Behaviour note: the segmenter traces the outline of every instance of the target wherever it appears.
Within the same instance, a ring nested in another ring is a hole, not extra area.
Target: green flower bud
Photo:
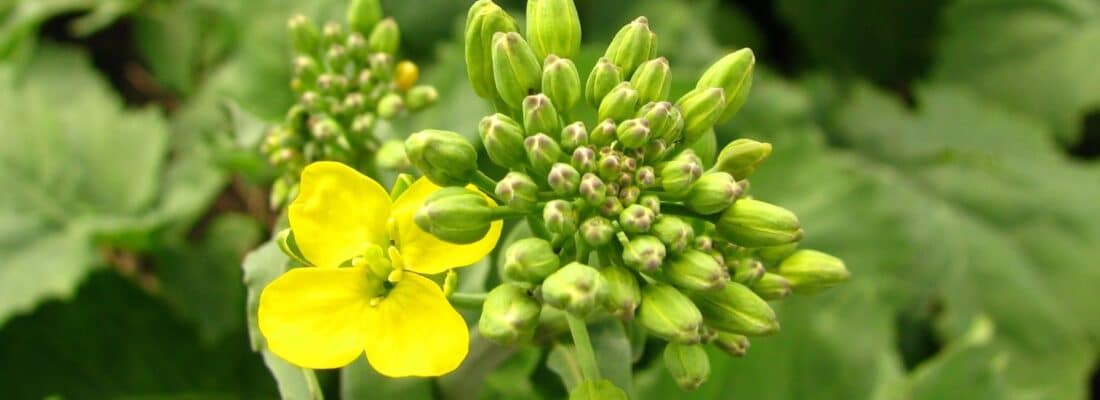
[[[526,97],[522,103],[522,108],[525,128],[528,135],[533,135],[539,133],[544,133],[556,139],[561,130],[560,122],[557,111],[554,106],[546,95],[540,93]]]
[[[516,284],[504,283],[494,288],[486,297],[478,324],[478,331],[482,336],[501,344],[508,345],[530,341],[538,324],[541,308],[538,302],[528,294],[526,290]]]
[[[462,186],[469,182],[469,176],[477,171],[477,150],[463,137],[459,133],[437,130],[424,130],[410,136],[405,142],[405,152],[411,163],[435,184],[442,186]]]
[[[541,177],[547,176],[551,168],[558,160],[561,156],[561,150],[557,142],[545,134],[540,133],[527,137],[524,141],[524,146],[528,161],[532,167],[533,171]]]
[[[543,210],[543,217],[547,230],[552,233],[557,235],[566,236],[572,235],[577,229],[577,213],[572,204],[566,200],[556,199],[546,203]]]
[[[293,47],[297,53],[304,54],[314,54],[318,51],[320,44],[321,36],[317,26],[304,15],[298,14],[290,18],[288,25]]]
[[[685,143],[690,144],[694,143],[713,127],[717,121],[726,103],[722,88],[699,88],[691,91],[680,98],[675,105],[682,112],[684,120],[684,126],[682,134]]]
[[[767,265],[772,266],[777,265],[797,250],[798,244],[796,243],[791,243],[783,245],[767,247],[763,247],[755,249],[754,254],[760,261]]]
[[[565,113],[572,109],[581,97],[581,85],[579,75],[574,63],[568,59],[550,55],[545,59],[542,80],[542,92],[549,97],[555,108]]]
[[[581,175],[576,169],[569,164],[563,163],[555,163],[552,167],[548,175],[547,181],[552,190],[557,194],[563,196],[575,193],[577,190],[581,180]]]
[[[643,62],[634,73],[630,81],[633,87],[638,91],[640,102],[645,103],[661,101],[667,98],[671,85],[671,80],[670,67],[667,59],[663,57],[658,58]]]
[[[713,238],[707,235],[700,235],[696,237],[694,245],[696,249],[704,251],[711,251],[714,247],[714,243]]]
[[[651,137],[660,139],[666,143],[674,143],[679,138],[684,125],[683,118],[678,108],[674,107],[671,103],[663,101],[662,102],[648,103],[639,110],[638,116],[648,121],[651,132]]]
[[[641,191],[638,187],[634,186],[627,186],[620,189],[619,197],[623,204],[627,206],[632,206],[636,204],[641,193]],[[652,211],[653,209],[646,206],[642,206]]]
[[[559,268],[561,260],[549,242],[543,239],[531,237],[518,240],[506,248],[504,261],[502,265],[502,275],[506,280],[534,283],[539,283]]]
[[[619,85],[623,80],[622,70],[607,58],[602,56],[597,62],[593,70],[586,81],[585,90],[585,94],[586,100],[591,107],[597,108],[601,105],[604,98],[610,93],[612,89]]]
[[[294,59],[294,73],[295,77],[307,82],[315,82],[320,75],[322,70],[320,66],[314,58],[309,56],[299,56]]]
[[[722,351],[734,357],[743,357],[746,353],[750,345],[749,339],[745,336],[732,333],[719,331],[713,343]]]
[[[379,149],[375,159],[376,165],[384,169],[395,170],[408,168],[410,164],[406,156],[403,141],[396,139],[392,139],[385,142]]]
[[[721,212],[730,206],[741,194],[741,189],[731,175],[723,172],[711,172],[705,174],[690,187],[685,198],[685,205],[691,210],[704,215],[709,215]]]
[[[505,104],[514,109],[522,108],[524,99],[531,93],[538,93],[541,86],[541,64],[525,40],[517,32],[498,32],[493,36],[492,60],[494,80],[498,93]]]
[[[775,313],[766,302],[754,293],[747,287],[738,283],[732,282],[717,291],[699,292],[695,302],[703,316],[708,326],[723,331],[747,335],[764,335],[776,333],[780,328]]]
[[[400,45],[400,32],[397,23],[391,18],[386,18],[376,25],[368,37],[368,47],[371,53],[378,53],[395,54]]]
[[[581,172],[588,173],[596,170],[596,152],[589,147],[578,147],[573,152],[571,159],[571,164]]]
[[[503,114],[498,113],[483,118],[479,124],[479,135],[490,159],[496,164],[506,168],[515,167],[525,164],[527,160],[525,155],[524,144],[525,134],[522,126],[511,118]]]
[[[357,32],[353,32],[348,35],[345,43],[345,47],[350,58],[356,65],[364,65],[369,55],[369,52],[367,40],[364,35]]]
[[[642,302],[636,320],[641,326],[654,335],[670,342],[684,344],[695,344],[701,341],[700,332],[703,326],[703,317],[700,311],[693,302],[674,287],[660,283],[652,283],[646,285],[642,290]]]
[[[791,284],[787,279],[780,275],[772,273],[766,273],[758,280],[748,286],[758,295],[765,300],[778,300],[787,297],[791,292]]]
[[[619,141],[626,149],[634,149],[642,147],[647,144],[650,136],[650,131],[647,120],[639,118],[629,119],[619,124],[616,134]]]
[[[526,36],[531,42],[531,47],[540,58],[544,58],[552,54],[566,58],[573,58],[578,54],[581,42],[581,27],[578,15],[573,0],[529,0],[526,9],[527,25]]]
[[[736,179],[745,179],[752,175],[758,165],[761,163],[770,155],[772,148],[771,144],[758,142],[750,139],[737,139],[725,146],[718,156],[713,170],[728,173]]]
[[[596,381],[583,381],[570,392],[569,400],[629,400],[627,394],[621,389],[616,386],[611,381],[604,379]]]
[[[606,198],[606,186],[602,180],[592,173],[586,173],[581,179],[578,190],[581,195],[589,205],[601,205]]]
[[[519,210],[532,210],[538,200],[538,193],[539,189],[537,185],[530,177],[523,173],[519,172],[509,172],[505,177],[500,180],[495,188],[495,195],[511,208]]]
[[[498,32],[518,32],[518,26],[515,20],[505,11],[490,0],[478,0],[471,7],[467,17],[464,35],[464,42],[465,58],[469,80],[478,96],[487,99],[493,99],[497,98],[497,92],[493,70],[492,46],[494,34]]]
[[[619,222],[623,230],[629,233],[643,233],[649,231],[656,217],[655,213],[651,209],[637,204],[633,204],[625,208],[619,215]]]
[[[674,194],[686,193],[695,181],[701,177],[702,173],[702,162],[691,150],[685,150],[661,167],[661,184],[663,189],[667,192]]]
[[[483,195],[465,188],[452,186],[443,188],[433,193],[426,199],[424,205],[414,214],[414,221],[421,229],[434,235],[442,240],[458,244],[469,244],[480,240],[488,233],[490,226],[494,219],[493,209]]]
[[[353,0],[348,7],[346,16],[348,24],[351,29],[364,35],[371,33],[375,26],[383,17],[383,12],[379,0]]]
[[[838,258],[825,253],[813,250],[799,250],[781,262],[777,269],[777,273],[787,279],[795,293],[803,294],[814,293],[837,285],[848,280],[850,275],[843,262]]]
[[[634,318],[634,313],[641,301],[641,294],[637,279],[631,271],[620,265],[610,265],[603,267],[600,271],[607,283],[607,294],[605,306],[612,314],[625,321],[630,320]]]
[[[657,41],[656,34],[649,29],[648,20],[644,17],[639,17],[620,29],[609,45],[604,55],[623,71],[624,75],[631,76],[636,68],[644,61],[654,57],[657,49]]]
[[[380,82],[387,82],[395,78],[395,64],[393,58],[393,56],[387,53],[373,53],[368,58],[368,63],[372,76]]]
[[[346,37],[343,27],[339,23],[332,21],[325,23],[322,29],[321,42],[321,49],[327,48],[332,45],[342,43]]]
[[[718,120],[719,123],[727,121],[732,118],[746,101],[752,82],[752,76],[755,60],[752,49],[744,48],[725,56],[707,69],[698,81],[697,88],[714,87],[723,89],[726,99],[726,104]]]
[[[617,218],[623,210],[623,202],[617,197],[607,197],[599,206],[599,210],[600,214],[609,218]]]
[[[601,154],[600,160],[597,165],[597,173],[602,178],[609,181],[613,181],[618,178],[622,169],[622,163],[619,155],[612,153]]]
[[[404,100],[398,93],[388,93],[379,100],[377,107],[377,112],[378,116],[384,119],[392,119],[405,110],[405,105]]]
[[[717,262],[711,255],[698,250],[691,249],[683,252],[671,260],[665,267],[666,276],[673,285],[684,289],[698,291],[717,290],[729,283],[730,277],[725,267]]]
[[[701,344],[685,345],[670,343],[664,348],[663,358],[665,366],[676,383],[681,389],[689,391],[695,390],[709,379],[710,367],[708,355]]]
[[[601,120],[611,119],[617,121],[622,121],[629,118],[634,115],[638,102],[638,92],[631,86],[629,82],[622,82],[611,90],[603,99],[599,106],[598,113],[598,119]]]
[[[636,171],[634,179],[636,183],[643,188],[647,189],[655,186],[656,182],[656,174],[655,169],[651,166],[643,166]],[[660,211],[659,206],[660,202],[659,198],[653,197],[654,202],[652,202],[652,206],[648,205],[647,206],[656,212]]]
[[[802,239],[803,233],[797,218],[792,212],[781,207],[753,199],[742,199],[737,201],[723,212],[716,224],[718,233],[725,239],[735,244],[746,247],[757,247],[776,246],[796,242]]]
[[[610,220],[600,216],[592,216],[585,220],[580,227],[580,232],[585,242],[594,247],[601,247],[609,243],[614,236],[615,229]]]
[[[406,94],[406,106],[411,111],[419,111],[424,109],[433,104],[437,101],[439,96],[437,91],[433,86],[425,85],[418,85],[420,86],[415,86],[408,90]]]
[[[597,146],[605,146],[611,144],[617,137],[617,124],[612,119],[606,119],[595,127],[593,129],[590,133],[590,143],[591,143]]]
[[[565,150],[571,152],[580,147],[588,144],[588,134],[583,122],[577,121],[563,128],[560,141],[561,147]]]
[[[744,285],[750,285],[756,282],[762,278],[766,271],[762,263],[758,260],[750,258],[744,258],[739,260],[734,260],[730,265],[733,269],[733,280]]]
[[[607,283],[598,270],[587,265],[577,262],[573,262],[564,266],[545,279],[541,287],[543,301],[551,306],[581,317],[587,316],[603,304],[607,294]]]
[[[640,272],[650,274],[659,270],[663,264],[666,256],[666,248],[658,238],[646,235],[639,235],[630,240],[629,242],[623,243],[623,262],[628,266]]]

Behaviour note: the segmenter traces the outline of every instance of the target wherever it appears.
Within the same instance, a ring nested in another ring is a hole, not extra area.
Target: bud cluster
[[[505,283],[488,294],[479,325],[481,335],[508,344],[530,340],[545,306],[588,320],[615,317],[643,328],[650,335],[668,342],[664,358],[668,369],[686,390],[704,383],[710,370],[702,346],[711,344],[733,355],[745,354],[749,336],[773,334],[779,330],[778,318],[767,302],[793,293],[811,293],[843,282],[849,275],[841,260],[814,250],[795,250],[804,233],[796,216],[787,209],[750,197],[748,179],[773,150],[769,144],[747,139],[734,140],[722,149],[714,166],[707,166],[689,147],[736,113],[748,95],[754,63],[753,51],[744,48],[724,56],[704,72],[693,89],[677,98],[670,97],[671,68],[667,59],[656,55],[657,37],[642,16],[620,29],[592,71],[582,80],[573,60],[580,48],[580,26],[572,0],[529,0],[525,36],[515,20],[490,0],[478,0],[471,8],[466,23],[465,46],[469,78],[478,95],[494,103],[497,112],[482,119],[477,128],[489,160],[510,172],[496,180],[479,171],[476,148],[457,133],[431,130],[415,134],[405,143],[410,162],[437,185],[461,187],[471,182],[502,205],[489,218],[524,216],[534,235],[511,243],[505,250],[500,272]],[[482,228],[487,219],[460,207],[453,207],[416,220],[427,231],[447,221],[469,224],[471,232]],[[588,106],[599,116],[591,121],[570,119],[577,108]],[[478,237],[439,237],[446,241],[473,241]]]
[[[301,169],[313,161],[326,160],[339,161],[364,170],[386,169],[400,171],[409,167],[400,140],[385,141],[377,128],[386,121],[427,108],[439,97],[434,87],[416,84],[419,74],[417,65],[409,61],[397,61],[400,36],[398,25],[392,18],[383,18],[379,0],[355,0],[349,5],[346,26],[332,20],[320,28],[302,14],[289,19],[288,28],[294,49],[293,72],[290,86],[297,99],[281,124],[271,128],[262,144],[262,151],[271,163],[280,169],[281,175],[273,187],[271,205],[276,208],[293,197]]]

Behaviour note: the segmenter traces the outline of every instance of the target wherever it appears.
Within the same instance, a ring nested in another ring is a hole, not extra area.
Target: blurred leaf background
[[[748,45],[761,61],[747,105],[733,121],[719,129],[720,144],[739,136],[771,141],[776,151],[753,180],[754,191],[801,216],[808,245],[843,257],[854,274],[851,283],[816,297],[790,299],[779,308],[783,332],[754,342],[745,359],[712,354],[712,379],[694,393],[682,394],[654,356],[641,356],[632,389],[639,399],[943,399],[1086,399],[1100,395],[1100,148],[1100,2],[1093,0],[940,0],[612,1],[578,0],[590,64],[619,27],[639,15],[647,15],[676,74],[675,94],[686,92],[703,68],[726,52]],[[345,1],[93,0],[0,0],[0,294],[0,393],[5,398],[273,398],[303,390],[292,367],[252,352],[245,313],[248,294],[278,274],[284,260],[270,244],[240,263],[245,254],[269,237],[276,217],[266,208],[265,188],[273,174],[251,147],[292,102],[286,18],[299,11],[317,20],[342,19]],[[475,348],[467,369],[439,381],[381,379],[362,364],[320,378],[332,398],[562,398],[565,390],[554,371],[554,353]],[[441,92],[440,104],[400,126],[406,131],[434,127],[472,134],[488,109],[465,80],[459,32],[468,0],[383,1],[384,9],[401,24],[404,56],[421,64],[424,78]],[[466,274],[466,285],[484,285],[490,260]],[[502,2],[522,16],[522,1]],[[477,364],[499,367],[479,372]]]

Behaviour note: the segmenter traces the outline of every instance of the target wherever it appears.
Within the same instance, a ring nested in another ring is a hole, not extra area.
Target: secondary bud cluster
[[[490,0],[479,0],[471,7],[466,26],[465,46],[470,80],[478,95],[494,103],[497,112],[482,119],[477,128],[489,160],[510,172],[496,180],[479,171],[476,148],[457,133],[431,130],[417,133],[405,143],[411,162],[435,183],[448,187],[474,184],[508,211],[484,212],[458,206],[417,214],[421,228],[451,222],[450,230],[480,231],[491,217],[524,216],[534,236],[514,241],[504,250],[500,273],[505,283],[490,294],[479,323],[481,335],[510,344],[531,337],[545,305],[587,320],[615,317],[639,326],[651,335],[669,343],[664,359],[679,384],[689,390],[705,382],[709,369],[702,346],[710,343],[731,354],[741,355],[748,349],[748,336],[773,334],[780,329],[776,315],[767,302],[793,293],[808,293],[843,282],[849,274],[840,260],[820,252],[794,249],[804,234],[797,217],[787,209],[750,197],[748,179],[773,150],[769,144],[746,139],[735,140],[721,151],[714,166],[706,165],[689,147],[736,113],[748,95],[754,61],[753,51],[744,48],[723,57],[705,71],[694,89],[678,97],[670,97],[671,68],[668,60],[656,54],[657,38],[643,16],[621,28],[593,69],[583,80],[572,60],[580,44],[580,26],[572,0],[532,0],[528,3],[526,36],[522,35],[515,20]],[[572,120],[578,107],[592,107],[596,120]]]
[[[385,122],[428,107],[436,101],[438,95],[434,87],[416,84],[419,73],[415,63],[397,60],[400,37],[399,29],[394,19],[384,18],[378,0],[356,0],[350,4],[347,15],[347,26],[331,21],[319,27],[302,14],[289,19],[288,28],[294,49],[293,72],[290,86],[297,99],[282,123],[270,129],[261,147],[270,163],[281,169],[281,176],[273,186],[271,204],[276,208],[293,196],[301,169],[312,161],[333,160],[368,170],[385,169],[398,171],[409,167],[400,141],[385,139],[378,128]]]

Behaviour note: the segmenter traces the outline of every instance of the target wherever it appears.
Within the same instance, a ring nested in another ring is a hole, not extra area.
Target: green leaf
[[[632,347],[620,320],[609,318],[589,325],[590,336],[600,371],[603,378],[610,381],[630,396],[633,394],[632,362],[627,361],[632,359]]]
[[[990,346],[994,328],[992,321],[984,317],[980,317],[973,322],[965,335],[912,373],[909,384],[913,399],[939,399],[953,397],[972,399],[1004,399],[1010,395],[1001,373],[1006,358],[997,356],[995,348]]]
[[[7,4],[0,4],[0,60],[5,60],[17,53],[24,54],[31,52],[40,25],[51,18],[67,13],[82,12],[87,13],[72,21],[69,27],[72,32],[79,36],[88,35],[113,23],[116,19],[137,9],[146,0],[37,0],[35,1],[12,1]]]
[[[531,376],[538,367],[542,354],[542,349],[535,347],[525,347],[515,353],[486,377],[483,392],[479,398],[484,399],[497,399],[501,398],[518,399],[537,399],[546,398],[537,390],[532,381]]]
[[[580,384],[583,380],[579,362],[576,356],[576,350],[574,346],[560,343],[554,345],[547,358],[547,367],[559,376],[567,390],[571,391]]]
[[[424,378],[391,378],[380,375],[371,368],[364,357],[360,357],[358,360],[340,370],[341,393],[340,398],[349,400],[374,398],[401,399],[405,400],[432,399],[432,389],[431,380]]]

